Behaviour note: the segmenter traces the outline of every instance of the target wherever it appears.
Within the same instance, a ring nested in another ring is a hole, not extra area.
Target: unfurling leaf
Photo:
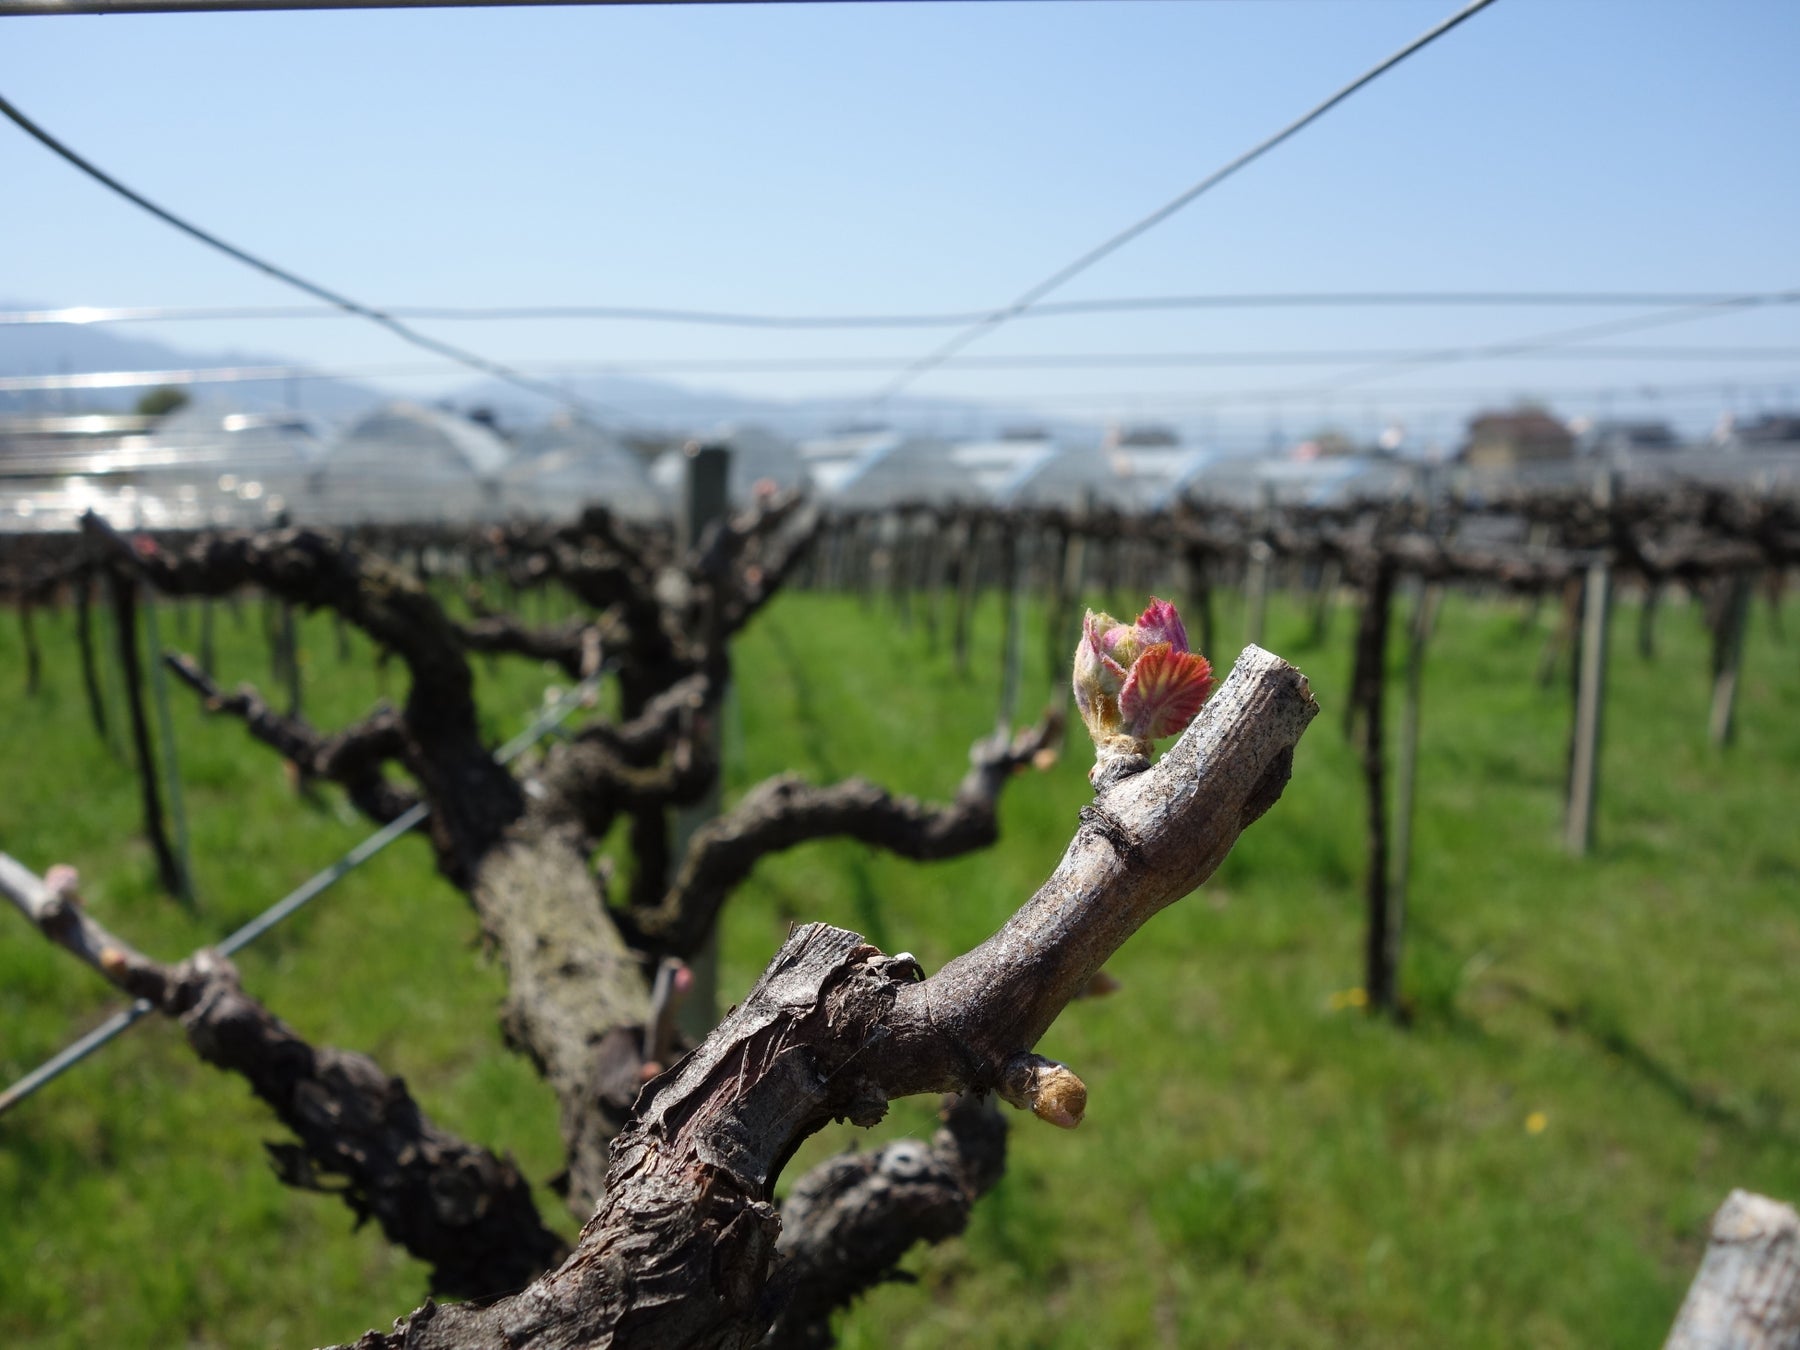
[[[1078,709],[1091,733],[1098,726],[1116,732],[1120,720],[1117,700],[1127,677],[1126,668],[1107,651],[1106,635],[1121,628],[1109,616],[1088,611],[1085,618],[1083,635],[1075,656],[1073,686]]]
[[[1151,645],[1168,641],[1176,652],[1185,654],[1189,649],[1187,633],[1173,603],[1153,598],[1135,623],[1144,643]]]
[[[1175,650],[1169,642],[1161,642],[1147,649],[1131,668],[1118,700],[1125,733],[1140,739],[1154,739],[1180,733],[1193,721],[1212,686],[1210,663],[1196,653]]]
[[[1106,614],[1087,611],[1074,663],[1073,685],[1077,706],[1098,747],[1112,747],[1106,753],[1150,754],[1150,740],[1182,732],[1191,722],[1213,687],[1210,664],[1203,656],[1189,651],[1187,633],[1173,602],[1152,598],[1134,624],[1123,624]]]

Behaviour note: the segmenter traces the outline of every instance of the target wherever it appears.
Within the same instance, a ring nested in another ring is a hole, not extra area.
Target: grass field
[[[1010,1171],[961,1240],[912,1258],[916,1283],[879,1290],[843,1321],[847,1346],[1634,1346],[1660,1344],[1699,1256],[1708,1215],[1733,1185],[1800,1199],[1800,1047],[1791,989],[1800,954],[1799,636],[1782,641],[1760,609],[1751,627],[1735,749],[1707,748],[1708,649],[1693,607],[1667,606],[1654,664],[1635,656],[1628,612],[1618,616],[1596,856],[1574,862],[1558,846],[1569,698],[1531,678],[1544,634],[1512,605],[1452,597],[1443,610],[1427,673],[1412,933],[1404,974],[1414,1024],[1405,1031],[1358,1014],[1364,800],[1340,721],[1352,616],[1313,647],[1307,617],[1277,605],[1266,643],[1307,671],[1324,711],[1300,747],[1292,785],[1206,888],[1158,917],[1111,965],[1123,992],[1072,1007],[1039,1048],[1072,1064],[1090,1086],[1088,1121],[1072,1135],[1017,1118]],[[353,1337],[417,1303],[425,1273],[332,1200],[283,1189],[260,1148],[281,1133],[240,1083],[198,1065],[173,1029],[152,1019],[0,1122],[0,1343],[33,1346],[304,1346]],[[28,700],[16,625],[0,624],[1,847],[35,866],[76,862],[92,907],[146,950],[172,958],[229,930],[368,832],[337,805],[296,802],[271,756],[176,695],[175,714],[200,895],[194,914],[156,892],[130,773],[88,726],[68,616],[39,615],[45,687]],[[558,1167],[554,1104],[494,1026],[500,984],[462,899],[433,876],[422,842],[405,840],[241,958],[246,985],[311,1039],[370,1051],[448,1127],[513,1154],[539,1182]],[[739,695],[726,737],[731,792],[782,768],[826,779],[860,772],[921,796],[951,791],[997,700],[999,606],[988,601],[965,674],[924,629],[845,597],[786,595],[739,642]],[[906,865],[859,846],[821,843],[766,862],[729,909],[723,952],[725,998],[748,986],[793,918],[839,922],[934,966],[988,934],[1055,864],[1088,794],[1080,731],[1061,764],[1009,787],[996,849],[948,864]],[[113,1006],[99,979],[0,914],[0,1082],[9,1082]],[[305,625],[308,712],[329,725],[365,711],[382,680],[360,639],[342,660],[330,624]],[[527,721],[549,677],[515,662],[481,675],[496,740]],[[219,622],[221,676],[270,682],[255,608]],[[1052,687],[1035,627],[1027,646],[1027,711]],[[929,1103],[901,1103],[876,1137],[929,1128]],[[791,1169],[871,1136],[844,1128],[816,1139]]]

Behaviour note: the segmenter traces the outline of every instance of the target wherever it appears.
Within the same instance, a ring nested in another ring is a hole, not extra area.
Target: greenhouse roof
[[[505,471],[503,497],[507,507],[550,517],[571,517],[589,504],[599,504],[626,516],[656,517],[666,513],[667,501],[652,482],[638,459],[613,434],[582,420],[564,420],[535,429],[520,440],[520,456]]]
[[[453,413],[398,401],[365,416],[347,429],[329,449],[329,465],[333,470],[353,463],[376,465],[387,471],[414,472],[426,475],[461,471],[476,477],[489,477],[499,474],[513,457],[505,442],[489,428]]]

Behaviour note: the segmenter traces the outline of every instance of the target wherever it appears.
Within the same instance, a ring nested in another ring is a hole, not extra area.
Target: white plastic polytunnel
[[[779,490],[810,486],[805,462],[793,443],[758,425],[727,425],[695,438],[701,444],[720,445],[729,450],[728,497],[735,508],[749,504],[759,487],[767,484]],[[687,460],[683,449],[676,447],[659,456],[649,472],[654,483],[672,502],[681,500]]]
[[[122,528],[178,529],[263,526],[291,508],[320,456],[322,440],[316,427],[300,415],[241,412],[217,405],[194,405],[160,418],[129,413],[10,419],[0,424],[0,530],[71,530],[90,507]]]
[[[1134,504],[1133,484],[1119,474],[1115,459],[1095,443],[1069,445],[1048,437],[973,443],[957,447],[958,457],[992,483],[991,492],[996,503],[1016,507],[1080,509],[1090,505],[1126,506]]]
[[[561,418],[526,433],[518,443],[517,456],[504,473],[502,497],[508,512],[538,519],[571,519],[589,505],[601,505],[622,516],[639,519],[660,518],[668,513],[668,497],[653,484],[641,461],[613,434],[582,419]]]
[[[508,445],[491,429],[452,413],[403,402],[388,405],[354,423],[329,448],[324,462],[314,474],[308,512],[315,518],[336,522],[375,521],[457,521],[502,515],[501,476],[512,456]]]
[[[1143,511],[1165,510],[1178,503],[1188,488],[1220,459],[1218,452],[1177,445],[1114,446],[1107,452],[1120,484],[1114,503],[1127,509]]]
[[[950,457],[958,467],[974,478],[986,500],[1000,504],[1011,504],[1017,500],[1019,489],[1060,453],[1060,447],[1049,436],[1006,436],[996,440],[960,442],[952,447]]]
[[[853,509],[874,509],[909,504],[973,503],[987,500],[975,473],[955,462],[950,444],[932,437],[912,435],[889,429],[856,432],[802,443],[799,448],[816,491],[828,504]]]

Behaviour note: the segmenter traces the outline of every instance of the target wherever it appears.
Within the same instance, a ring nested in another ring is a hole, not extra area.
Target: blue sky
[[[254,252],[374,304],[632,304],[796,313],[960,309],[996,306],[1206,174],[1455,8],[1412,0],[700,6],[8,19],[0,22],[0,93],[125,182]],[[1455,289],[1780,291],[1800,287],[1799,4],[1501,0],[1264,160],[1071,284],[1057,299],[1212,292]],[[1437,365],[1341,384],[1368,362],[1288,368],[940,369],[916,392],[1009,400],[1049,411],[1360,425],[1397,417],[1442,433],[1469,403],[1547,392],[1564,412],[1656,410],[1709,421],[1735,384],[1743,407],[1800,393],[1800,359],[1741,355],[1728,360],[1522,358]],[[153,221],[0,124],[0,296],[63,305],[257,305],[301,298]],[[1494,342],[1642,310],[1209,310],[1019,321],[982,340],[969,356],[1415,349]],[[420,325],[504,360],[613,363],[867,356],[902,365],[946,336],[936,331],[775,333],[656,324],[542,322]],[[337,320],[148,325],[122,330],[215,351],[237,347],[341,366],[415,364],[426,359],[370,326]],[[1800,305],[1610,338],[1607,347],[1800,348]],[[759,395],[860,397],[885,383],[880,370],[689,374],[682,379]],[[394,389],[427,395],[458,380],[393,379]],[[1651,400],[1599,390],[1701,388]]]

